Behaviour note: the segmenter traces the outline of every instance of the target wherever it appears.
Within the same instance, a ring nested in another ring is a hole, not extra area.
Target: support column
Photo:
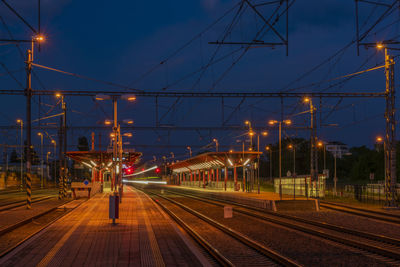
[[[219,170],[217,167],[216,172],[216,181],[217,187],[218,189],[219,179]]]
[[[198,170],[198,187],[201,187],[201,172],[202,171]]]
[[[205,189],[205,170],[203,170],[203,186]]]
[[[243,183],[242,181],[243,185],[242,188],[242,192],[246,191],[245,190],[246,185],[246,181],[245,178],[246,180],[245,166],[241,167],[243,168]]]
[[[226,166],[225,169],[225,177],[224,186],[226,192],[227,186],[228,174],[228,170]]]
[[[237,185],[237,169],[235,165],[234,167],[234,191],[236,191]]]

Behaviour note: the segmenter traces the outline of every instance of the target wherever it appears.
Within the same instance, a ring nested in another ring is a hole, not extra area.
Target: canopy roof
[[[171,164],[169,167],[172,171],[177,173],[194,171],[197,170],[210,169],[214,169],[226,167],[238,167],[250,163],[257,158],[257,156],[262,154],[262,152],[210,152],[201,154],[191,158]]]
[[[107,166],[108,163],[112,161],[112,157],[113,153],[112,152],[100,151],[70,151],[72,152],[67,152],[67,156],[74,160],[79,161],[77,162],[93,165],[94,162],[97,166]],[[123,155],[123,164],[128,165],[132,165],[138,162],[142,154],[141,152],[124,152]]]

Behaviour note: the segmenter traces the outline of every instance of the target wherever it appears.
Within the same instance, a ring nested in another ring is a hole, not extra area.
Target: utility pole
[[[385,114],[386,122],[386,131],[384,143],[385,151],[385,189],[386,201],[385,206],[389,208],[397,208],[396,183],[396,156],[395,133],[395,127],[396,123],[395,118],[395,97],[394,74],[394,61],[393,56],[388,55],[386,47],[385,49],[385,60],[386,92],[386,110]]]
[[[113,140],[113,170],[112,174],[113,186],[113,190],[115,191],[117,187],[116,188],[117,180],[117,169],[118,161],[117,163],[118,151],[118,127],[117,104],[117,98],[115,97],[112,98],[113,104],[113,123],[114,121],[113,130],[113,135],[114,133]]]
[[[304,102],[309,102],[310,104],[310,126],[311,130],[310,139],[310,172],[311,180],[312,182],[316,182],[316,196],[318,199],[319,195],[319,185],[320,185],[318,173],[318,163],[317,150],[316,143],[317,145],[316,128],[316,118],[315,107],[313,106],[312,99],[308,97],[304,99]]]
[[[66,198],[67,194],[67,172],[68,174],[67,167],[67,159],[66,155],[67,151],[67,123],[66,112],[67,112],[66,108],[66,104],[64,100],[64,96],[62,95],[62,100],[63,120],[63,177],[62,175],[63,181],[63,197]]]
[[[31,139],[31,105],[32,91],[31,82],[32,60],[33,60],[32,55],[33,51],[28,49],[27,51],[26,70],[27,74],[25,96],[26,94],[26,112],[27,134],[27,141],[26,170],[27,176],[26,181],[27,203],[27,208],[31,210],[31,165],[32,155],[31,150],[32,146]],[[33,43],[32,46],[33,49]]]
[[[62,126],[63,122],[63,118],[60,117],[59,139],[59,193],[58,198],[59,200],[63,198],[63,150],[63,128]]]

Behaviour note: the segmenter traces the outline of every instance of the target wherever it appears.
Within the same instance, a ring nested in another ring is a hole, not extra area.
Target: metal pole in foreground
[[[59,165],[59,191],[58,198],[59,200],[63,198],[63,164],[62,166],[63,160],[63,155],[64,155],[62,150],[63,148],[62,143],[63,145],[63,130],[62,123],[63,119],[64,118],[60,117],[60,121],[59,140]]]
[[[281,139],[281,135],[282,121],[280,121],[279,124],[279,190],[280,200],[282,200],[282,182],[281,178],[282,178],[281,168],[281,164],[282,158],[281,159],[282,153],[281,145],[282,145]]]
[[[41,166],[41,186],[42,190],[44,186],[44,178],[43,165],[44,167],[43,160],[44,162],[43,157],[43,133],[39,133],[39,134],[41,138],[41,156],[40,160]]]
[[[66,104],[64,100],[64,96],[62,96],[62,100],[63,118],[63,144],[64,148],[63,155],[63,197],[65,198],[67,195],[67,172],[68,174],[67,167],[67,159],[66,155],[67,151],[67,131],[66,120],[67,122],[66,113]]]
[[[384,142],[385,152],[385,186],[386,202],[385,206],[389,208],[397,208],[396,179],[396,162],[395,129],[395,98],[394,75],[394,60],[392,56],[388,55],[386,47],[385,50],[385,65],[386,87],[386,110],[385,114],[386,122],[386,133]]]
[[[27,134],[27,138],[26,173],[27,177],[26,181],[27,203],[27,208],[31,210],[31,175],[31,145],[32,147],[31,140],[31,100],[32,94],[31,81],[32,59],[32,51],[28,49],[27,52],[26,70],[27,74],[26,87],[26,91],[25,93],[27,98],[26,107],[26,112]]]
[[[117,172],[116,170],[118,162],[117,163],[118,152],[117,154],[118,138],[118,132],[117,109],[117,98],[115,97],[113,97],[113,120],[114,118],[113,132],[114,136],[113,137],[113,181],[113,191],[117,190],[116,189],[117,179]]]
[[[23,120],[21,119],[16,121],[19,122],[21,126],[21,142],[20,159],[20,172],[21,170],[20,177],[20,189],[22,192],[23,188],[23,156],[24,152],[23,139]]]

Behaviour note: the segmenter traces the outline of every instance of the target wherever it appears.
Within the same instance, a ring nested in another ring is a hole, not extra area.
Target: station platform
[[[164,187],[179,190],[194,191],[200,193],[211,195],[215,197],[220,197],[224,199],[228,199],[234,201],[236,200],[239,203],[252,205],[256,207],[260,207],[276,211],[306,210],[319,210],[319,204],[317,200],[312,198],[307,198],[303,196],[298,196],[288,195],[282,194],[282,200],[278,193],[272,192],[260,192],[259,194],[255,192],[248,192],[228,190],[226,191],[222,189],[218,190],[214,189],[210,189],[198,187],[193,187],[172,185],[168,185]]]
[[[112,225],[112,221],[108,217],[109,193],[99,193],[77,207],[72,211],[0,259],[0,266],[175,266],[179,265],[204,266],[209,265],[208,261],[194,242],[188,238],[185,233],[178,229],[174,222],[145,194],[129,187],[124,187],[125,191],[120,206],[120,213],[116,225]]]

